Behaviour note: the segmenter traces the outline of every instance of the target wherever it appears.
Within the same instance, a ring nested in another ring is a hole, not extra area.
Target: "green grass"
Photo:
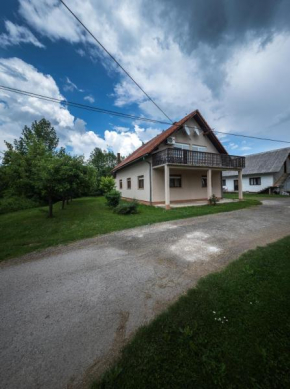
[[[284,198],[289,198],[289,196],[272,194],[268,194],[250,193],[244,193],[243,195],[245,200],[252,199],[262,200],[265,199]],[[223,197],[229,199],[238,199],[238,193],[223,193]]]
[[[203,206],[178,208],[167,211],[163,209],[141,205],[139,207],[139,213],[135,215],[118,215],[114,213],[105,204],[104,198],[91,198],[78,198],[68,205],[65,210],[60,210],[60,203],[55,204],[54,209],[54,218],[51,219],[47,218],[47,207],[36,208],[2,215],[0,215],[0,260],[21,255],[35,250],[94,236],[128,228],[138,226],[159,222],[196,216],[206,215],[221,212],[226,212],[240,209],[259,204],[259,202],[251,200],[227,204],[222,204],[215,206]]]
[[[192,289],[165,312],[159,316],[149,325],[140,329],[130,343],[124,348],[119,362],[106,373],[100,382],[93,384],[92,389],[106,388],[147,389],[161,388],[236,389],[274,389],[290,388],[290,236],[271,245],[248,252],[232,263],[224,270],[201,279],[196,288]]]

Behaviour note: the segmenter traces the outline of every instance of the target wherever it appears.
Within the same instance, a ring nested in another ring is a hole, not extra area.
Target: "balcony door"
[[[181,149],[180,154],[181,154],[179,160],[180,158],[180,163],[185,164],[189,163],[188,162],[188,150],[190,150],[190,146],[189,144],[181,143],[175,143],[175,145],[174,147],[178,149]],[[178,154],[179,156],[179,153]]]

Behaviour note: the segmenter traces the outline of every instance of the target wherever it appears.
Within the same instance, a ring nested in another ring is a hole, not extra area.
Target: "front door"
[[[239,190],[238,181],[239,180],[234,180],[234,191],[238,191]]]

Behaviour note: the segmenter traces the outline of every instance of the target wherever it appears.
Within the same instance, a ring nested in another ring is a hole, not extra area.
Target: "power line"
[[[63,0],[59,0],[64,6],[82,26],[90,35],[97,43],[109,56],[123,71],[146,96],[163,114],[171,123],[172,125],[173,121],[170,118],[162,109],[145,91],[134,79],[125,69],[120,63],[93,34],[84,24],[76,15],[67,5]]]
[[[34,98],[40,99],[46,101],[65,105],[70,106],[81,109],[87,110],[119,117],[134,120],[143,121],[156,124],[160,124],[174,126],[178,127],[178,124],[172,124],[168,122],[148,118],[144,117],[141,117],[116,111],[109,110],[102,108],[88,105],[60,99],[55,98],[26,91],[0,85],[0,89]],[[214,130],[211,131],[217,133],[233,136],[253,139],[283,143],[290,144],[290,141],[259,137],[252,136],[225,132]],[[190,128],[196,128],[193,126],[186,126]]]
[[[63,100],[59,99],[30,92],[14,88],[6,87],[0,84],[0,89],[11,92],[31,97],[50,102],[52,102],[86,110],[93,111],[106,114],[134,120],[138,120],[148,122],[164,124],[171,124],[167,122],[157,121],[158,120],[143,117],[139,117],[134,115],[124,113],[116,111],[109,110],[84,104],[72,102],[73,101]]]

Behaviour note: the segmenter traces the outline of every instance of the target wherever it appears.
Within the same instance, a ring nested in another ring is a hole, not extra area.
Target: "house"
[[[274,150],[246,156],[246,166],[243,170],[243,176],[242,183],[245,192],[265,192],[269,193],[285,191],[290,191],[290,148],[284,148],[282,149]],[[223,186],[229,191],[238,191],[238,177],[235,171],[223,171]]]
[[[164,204],[167,210],[172,203],[187,203],[198,200],[209,200],[213,194],[220,198],[222,197],[222,170],[237,170],[241,185],[239,195],[242,200],[242,169],[245,165],[245,158],[243,157],[229,155],[198,110],[197,109],[143,145],[122,161],[114,168],[113,172],[116,182],[116,186],[124,199],[135,199],[142,203],[155,205]]]

